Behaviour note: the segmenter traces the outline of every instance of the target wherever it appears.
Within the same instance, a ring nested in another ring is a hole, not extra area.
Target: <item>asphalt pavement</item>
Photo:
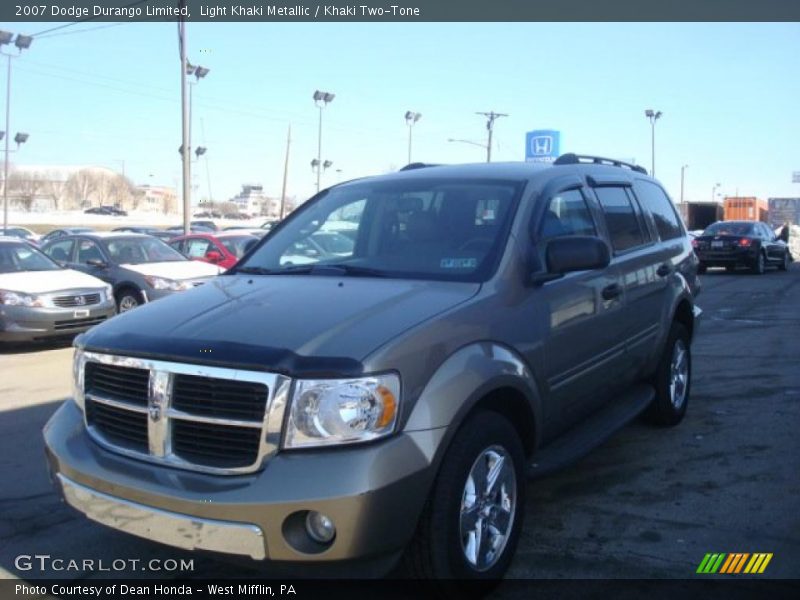
[[[697,302],[705,312],[693,346],[694,369],[690,403],[684,423],[673,429],[658,429],[634,422],[578,463],[558,473],[530,483],[524,530],[509,578],[692,578],[705,553],[774,553],[763,577],[800,578],[800,375],[800,264],[785,273],[771,270],[762,276],[711,271],[702,277],[703,291]],[[32,582],[41,578],[97,579],[111,577],[155,578],[165,576],[215,577],[253,576],[253,570],[130,537],[88,521],[60,502],[49,481],[43,456],[41,428],[70,390],[71,351],[66,345],[0,347],[0,529],[0,578],[20,578]],[[87,572],[70,569],[69,559],[84,560],[126,561],[121,570]],[[496,597],[521,597],[521,587],[501,584]],[[165,571],[171,560],[193,560],[191,570]],[[24,556],[49,555],[51,559],[26,560]],[[64,559],[59,569],[53,568],[52,559]]]

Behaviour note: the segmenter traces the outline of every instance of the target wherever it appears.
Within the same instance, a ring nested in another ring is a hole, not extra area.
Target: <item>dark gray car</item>
[[[124,531],[172,545],[242,555],[341,575],[349,565],[361,574],[387,571],[401,560],[413,575],[458,581],[498,579],[509,565],[521,530],[527,480],[571,462],[639,414],[659,425],[677,425],[687,410],[691,371],[690,347],[696,318],[697,261],[675,207],[659,183],[638,167],[614,161],[565,154],[554,165],[496,164],[427,167],[346,183],[324,191],[294,212],[228,273],[195,290],[121,316],[81,337],[75,344],[76,397],[57,412],[44,431],[50,464],[67,502],[91,518]],[[286,258],[327,224],[343,221],[355,223],[352,249],[289,265]],[[123,507],[125,520],[113,517]]]
[[[80,235],[68,235],[43,244],[42,251],[61,264],[89,274],[109,283],[113,286],[118,312],[123,312],[178,291],[188,290],[205,282],[220,272],[218,267],[189,260],[159,239],[149,235],[123,232],[93,232]]]

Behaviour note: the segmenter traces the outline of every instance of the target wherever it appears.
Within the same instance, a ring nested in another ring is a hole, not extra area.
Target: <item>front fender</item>
[[[525,397],[534,425],[535,439],[540,440],[543,412],[540,393],[533,374],[523,359],[517,353],[503,345],[487,341],[470,344],[458,350],[442,363],[424,387],[404,427],[408,431],[448,428],[451,435],[476,404],[492,392],[505,388],[511,388],[519,392]]]

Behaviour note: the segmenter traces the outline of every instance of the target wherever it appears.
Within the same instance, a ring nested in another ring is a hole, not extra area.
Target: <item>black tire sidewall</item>
[[[500,414],[489,411],[482,411],[472,416],[460,429],[451,443],[444,458],[430,497],[431,523],[434,529],[431,533],[433,570],[437,577],[446,579],[491,581],[500,579],[509,567],[517,545],[525,512],[526,481],[524,465],[525,457],[523,447],[518,434],[511,423]],[[513,460],[516,477],[516,507],[510,534],[502,555],[490,569],[483,571],[474,570],[466,560],[462,551],[460,535],[460,510],[463,491],[469,472],[481,452],[494,445],[501,446]]]
[[[692,372],[692,367],[690,337],[686,328],[680,323],[674,322],[671,327],[665,347],[657,369],[652,381],[655,389],[655,397],[645,416],[651,423],[662,426],[674,426],[682,420],[686,412],[690,399]],[[679,339],[682,340],[688,356],[688,377],[684,400],[679,409],[672,404],[669,391],[671,363],[676,343]]]

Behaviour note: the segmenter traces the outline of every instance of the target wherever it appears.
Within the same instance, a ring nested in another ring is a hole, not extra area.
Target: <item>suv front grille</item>
[[[275,401],[276,394],[286,394],[289,382],[287,378],[274,374],[120,357],[86,352],[81,355],[79,369],[83,374],[83,396],[87,429],[95,441],[110,449],[130,456],[181,468],[224,474],[245,473],[257,470],[277,449],[286,398]]]
[[[85,389],[87,394],[94,394],[115,400],[119,400],[146,407],[148,403],[148,385],[150,372],[144,369],[102,364],[94,362],[87,362],[85,373]]]
[[[172,396],[172,406],[177,409],[214,417],[237,419],[252,419],[260,421],[263,417],[267,402],[268,390],[263,384],[251,382],[218,379],[188,375],[175,375]]]

